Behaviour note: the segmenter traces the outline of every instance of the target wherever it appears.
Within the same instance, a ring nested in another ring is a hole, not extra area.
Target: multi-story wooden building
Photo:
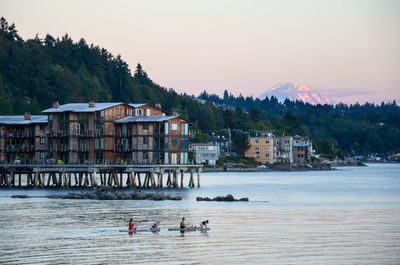
[[[189,123],[175,114],[168,113],[162,110],[160,106],[153,106],[146,104],[100,103],[89,102],[91,103],[74,103],[62,105],[55,103],[52,108],[42,111],[48,114],[49,157],[71,164],[76,163],[147,163],[184,164],[188,163],[188,151]]]
[[[262,136],[254,137],[250,137],[249,140],[250,148],[245,152],[245,156],[247,157],[251,157],[255,158],[256,161],[261,163],[264,164],[273,164],[274,162],[274,148],[273,139],[272,135],[269,133],[267,134]]]
[[[48,146],[46,135],[47,125],[47,116],[43,115],[30,115],[29,113],[25,113],[24,115],[0,116],[0,163],[24,163],[28,162],[31,163],[46,159]]]

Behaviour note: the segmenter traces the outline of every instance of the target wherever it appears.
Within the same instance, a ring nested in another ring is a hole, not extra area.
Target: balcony
[[[118,152],[128,152],[132,151],[132,145],[127,144],[129,145],[124,144],[126,145],[118,144],[120,145],[116,145],[115,150]]]
[[[27,132],[19,130],[20,131],[9,131],[2,134],[2,137],[5,138],[27,138],[34,137],[34,133],[32,132]]]

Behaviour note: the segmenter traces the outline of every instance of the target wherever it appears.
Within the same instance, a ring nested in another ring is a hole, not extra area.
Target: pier
[[[184,188],[185,173],[189,174],[188,188],[195,188],[195,180],[197,177],[197,187],[200,187],[200,174],[202,167],[201,165],[17,165],[13,164],[11,165],[0,165],[0,187],[6,187],[10,188],[17,187],[48,188],[48,187],[69,188],[73,187],[90,188],[101,186],[106,186],[118,188]]]

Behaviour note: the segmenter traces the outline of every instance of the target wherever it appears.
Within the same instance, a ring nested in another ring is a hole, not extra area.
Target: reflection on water
[[[124,264],[128,263],[157,264],[252,264],[256,263],[285,264],[311,263],[316,264],[400,264],[400,221],[399,184],[398,167],[391,171],[384,166],[380,169],[373,166],[359,174],[360,167],[336,172],[312,172],[303,176],[296,173],[289,175],[285,174],[253,173],[205,174],[202,180],[203,188],[181,191],[185,196],[183,201],[120,201],[56,200],[42,198],[22,199],[0,198],[0,263],[26,264],[37,263],[101,263]],[[259,202],[194,202],[194,196],[225,195],[230,192],[236,197],[244,196],[259,198]],[[210,220],[211,231],[205,232],[168,232],[168,228],[178,228],[181,217],[185,217],[187,225],[196,225],[206,219]],[[119,229],[127,229],[130,217],[140,229],[148,229],[156,221],[160,221],[161,232],[119,233]],[[236,184],[222,185],[230,179],[237,180]],[[10,195],[10,191],[1,189],[0,196]],[[33,195],[45,191],[28,191]],[[339,203],[333,203],[340,198]]]

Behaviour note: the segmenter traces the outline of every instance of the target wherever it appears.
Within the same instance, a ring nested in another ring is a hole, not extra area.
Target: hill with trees
[[[91,100],[98,102],[146,102],[152,104],[160,103],[165,110],[178,113],[193,123],[194,128],[208,133],[227,134],[227,129],[231,130],[235,146],[241,146],[244,131],[252,135],[262,132],[271,131],[278,135],[308,135],[312,138],[317,151],[334,156],[342,151],[346,153],[393,152],[400,152],[400,110],[395,102],[377,105],[373,104],[356,104],[348,106],[344,104],[315,106],[298,101],[287,100],[281,104],[273,97],[262,100],[241,96],[235,97],[225,91],[223,98],[204,92],[200,95],[201,102],[185,94],[178,94],[171,88],[162,87],[152,80],[139,63],[133,73],[129,66],[120,55],[115,56],[105,49],[88,43],[82,38],[76,43],[66,34],[59,39],[48,34],[42,39],[37,36],[33,39],[23,40],[19,35],[14,24],[10,24],[2,17],[0,23],[0,115],[29,113],[40,114],[42,110],[50,107],[55,100],[62,104],[73,102],[87,102]]]

